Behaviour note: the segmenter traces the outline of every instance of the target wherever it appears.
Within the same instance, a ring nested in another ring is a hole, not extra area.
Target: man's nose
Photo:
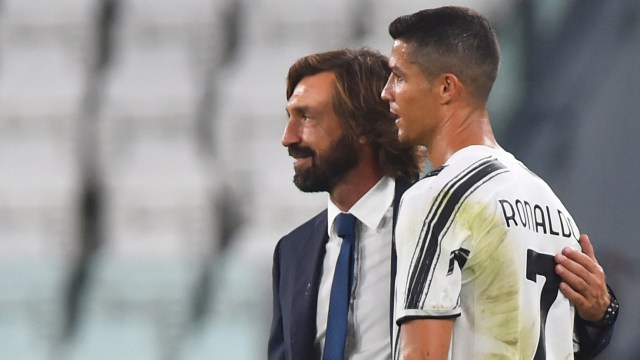
[[[282,145],[286,147],[290,146],[292,144],[299,143],[301,139],[300,136],[300,131],[299,122],[293,119],[289,118],[285,127],[283,135],[281,141]]]
[[[381,93],[381,97],[383,100],[388,102],[393,100],[391,88],[391,83],[390,85],[391,78],[389,78],[383,89]]]

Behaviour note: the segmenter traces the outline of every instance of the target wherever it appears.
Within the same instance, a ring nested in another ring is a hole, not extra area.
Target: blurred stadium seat
[[[66,52],[77,61],[87,65],[94,54],[95,48],[93,39],[96,29],[96,23],[100,2],[95,0],[54,0],[43,2],[36,0],[3,0],[0,4],[0,42],[3,48],[3,52],[8,52],[15,46],[24,46],[36,49],[44,45],[56,47]]]
[[[3,1],[0,24],[0,169],[0,309],[0,358],[13,359],[47,359],[55,352],[61,340],[66,320],[66,303],[69,283],[80,252],[78,247],[80,174],[77,153],[77,130],[84,93],[85,63],[82,53],[91,20],[89,2],[52,2],[45,5],[34,1]]]
[[[163,142],[173,144],[182,144],[186,147],[192,146],[195,153],[194,139],[196,134],[196,109],[198,90],[195,80],[197,75],[190,72],[186,50],[174,47],[151,47],[127,52],[109,67],[105,81],[101,110],[98,116],[100,156],[107,172],[129,160],[136,149],[150,141]]]

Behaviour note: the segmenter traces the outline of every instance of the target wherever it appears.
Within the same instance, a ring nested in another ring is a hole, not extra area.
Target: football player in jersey
[[[492,131],[486,105],[499,65],[499,49],[494,31],[484,17],[469,9],[456,6],[425,10],[398,18],[388,27],[394,42],[389,62],[392,72],[382,94],[395,115],[401,142],[426,146],[430,161],[435,169],[406,192],[402,199],[396,230],[398,269],[396,281],[396,318],[399,329],[395,341],[394,358],[406,359],[572,359],[580,350],[580,334],[574,335],[576,306],[560,287],[561,279],[556,273],[554,256],[560,253],[581,252],[580,233],[574,219],[546,183],[498,145]]]

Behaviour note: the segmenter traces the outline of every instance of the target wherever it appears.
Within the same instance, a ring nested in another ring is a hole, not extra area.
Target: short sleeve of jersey
[[[435,176],[428,177],[420,181],[405,193],[402,200],[396,230],[396,244],[398,256],[396,299],[396,320],[398,324],[414,318],[447,318],[456,317],[461,314],[460,301],[463,277],[462,269],[474,250],[473,232],[466,222],[483,204],[468,206],[468,199],[484,184],[494,177],[507,170],[500,162],[490,157],[484,157],[473,161],[446,167]]]

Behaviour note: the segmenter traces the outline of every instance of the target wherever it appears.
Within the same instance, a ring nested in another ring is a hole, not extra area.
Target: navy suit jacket
[[[327,229],[327,211],[326,209],[281,239],[276,247],[273,261],[273,317],[268,348],[268,359],[273,360],[296,359],[320,359],[320,349],[314,345],[316,334],[316,317],[317,301],[323,261],[325,253],[325,245],[328,240]]]
[[[281,239],[275,249],[273,261],[273,315],[268,346],[268,360],[320,360],[320,348],[315,346],[317,301],[325,252],[325,246],[328,240],[327,221],[327,210],[325,209]],[[578,359],[588,359],[601,351],[609,343],[613,326],[596,338],[581,339],[582,352],[576,354]],[[394,228],[400,197],[411,184],[408,180],[397,179],[394,200]],[[395,246],[392,242],[391,259],[391,290],[395,287]],[[393,296],[394,292],[390,291],[389,307],[393,306]],[[389,318],[389,324],[391,333],[393,319]],[[577,326],[583,326],[584,322],[577,322]]]
[[[316,329],[316,315],[318,294],[325,252],[325,246],[328,240],[327,221],[327,211],[326,209],[294,230],[279,241],[274,252],[273,267],[273,317],[268,347],[268,360],[296,359],[305,360],[320,359],[320,349],[315,345]],[[402,195],[411,184],[407,179],[396,179],[394,203],[394,227],[399,202]],[[394,289],[395,269],[395,250],[392,246],[391,254],[392,258],[392,277],[391,288]],[[393,306],[392,296],[394,292],[390,291],[389,307]],[[390,330],[391,332],[392,319],[390,318]]]

